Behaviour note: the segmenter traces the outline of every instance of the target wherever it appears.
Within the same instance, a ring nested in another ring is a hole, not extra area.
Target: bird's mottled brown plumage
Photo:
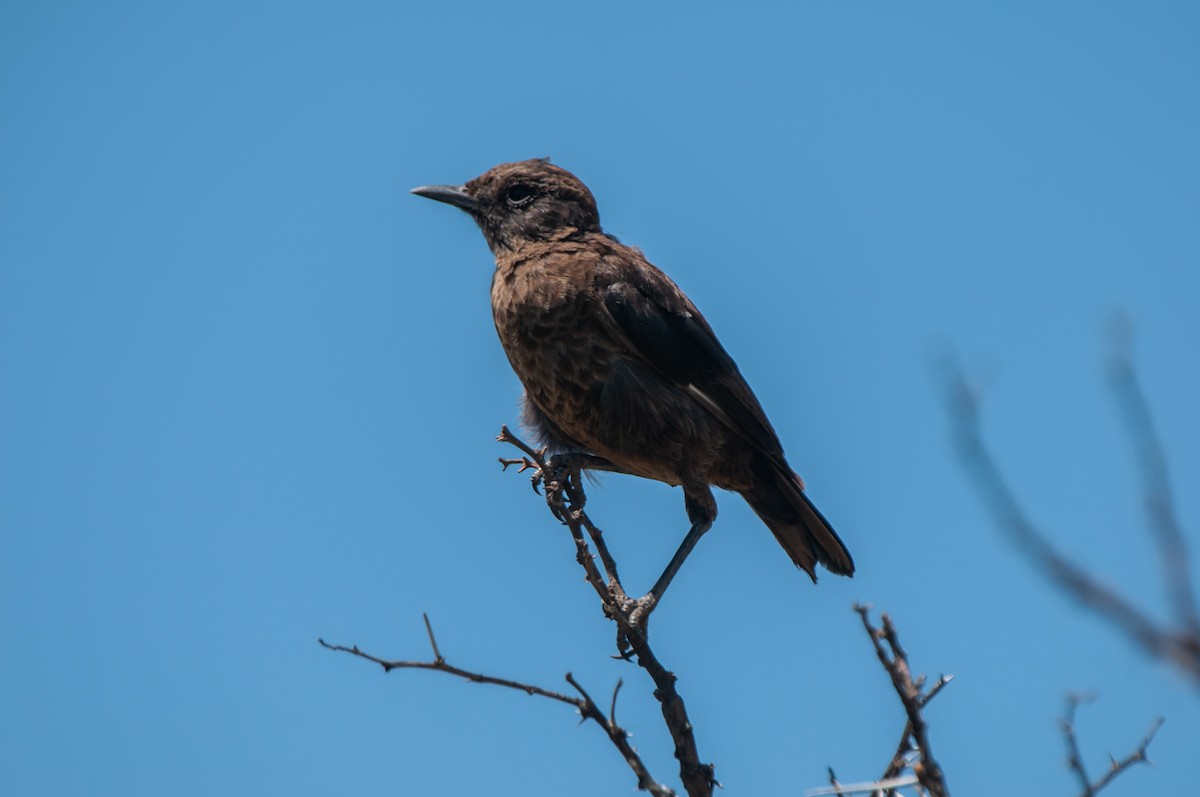
[[[851,575],[855,567],[847,550],[804,493],[803,484],[784,459],[783,449],[759,402],[697,308],[668,276],[647,261],[639,249],[623,245],[602,231],[594,197],[574,175],[541,159],[500,165],[461,187],[437,186],[414,189],[415,193],[462,207],[477,220],[497,261],[491,292],[495,324],[507,357],[526,389],[526,421],[555,451],[586,452],[608,459],[622,471],[683,487],[692,528],[687,550],[715,519],[716,507],[709,484],[741,493],[773,532],[795,564],[814,577],[817,561],[836,574]]]

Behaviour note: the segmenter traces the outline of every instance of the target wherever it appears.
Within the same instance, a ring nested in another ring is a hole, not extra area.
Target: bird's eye
[[[527,204],[535,198],[536,194],[536,190],[532,186],[524,184],[516,184],[509,187],[505,192],[505,198],[508,203],[513,206],[521,206]]]

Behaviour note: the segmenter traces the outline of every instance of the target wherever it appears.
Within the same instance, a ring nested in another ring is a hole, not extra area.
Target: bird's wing
[[[759,402],[704,318],[682,291],[664,274],[644,261],[638,269],[624,270],[604,287],[604,299],[608,313],[635,353],[672,383],[688,391],[698,403],[765,453],[782,458],[781,445]]]

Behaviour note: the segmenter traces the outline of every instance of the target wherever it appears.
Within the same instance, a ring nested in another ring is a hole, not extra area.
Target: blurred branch
[[[1159,547],[1166,587],[1179,628],[1159,624],[1120,593],[1104,584],[1055,548],[1046,536],[1029,520],[982,437],[978,397],[957,365],[948,364],[945,389],[953,422],[954,439],[967,472],[997,524],[1022,553],[1061,590],[1114,625],[1150,655],[1170,662],[1200,685],[1200,623],[1192,590],[1186,549],[1170,496],[1165,458],[1127,353],[1113,357],[1113,383],[1123,411],[1122,415],[1138,447],[1153,535]]]
[[[935,797],[950,797],[943,771],[933,755],[923,714],[924,707],[951,681],[953,676],[942,675],[927,691],[925,675],[913,676],[906,652],[900,644],[895,626],[886,613],[881,615],[881,627],[875,628],[870,621],[870,607],[856,603],[854,609],[859,615],[882,665],[889,675],[906,713],[906,725],[896,751],[880,779],[869,783],[839,784],[830,768],[831,786],[807,791],[810,797],[817,795],[867,793],[882,795],[895,795],[898,788],[916,784],[922,793]],[[911,775],[904,775],[905,770],[911,770]]]
[[[535,450],[513,435],[505,425],[497,439],[516,447],[524,453],[520,459],[499,459],[505,467],[516,465],[520,472],[532,469],[535,492],[539,482],[543,483],[547,503],[553,515],[568,527],[576,547],[576,559],[583,568],[588,582],[600,598],[605,615],[618,625],[618,647],[624,658],[633,658],[649,675],[656,687],[654,693],[675,746],[675,756],[680,763],[681,781],[690,797],[711,797],[714,786],[721,785],[715,780],[713,765],[700,762],[693,730],[684,702],[675,687],[676,676],[662,665],[649,645],[644,624],[634,624],[627,610],[631,603],[620,581],[615,561],[607,547],[601,531],[584,512],[585,496],[580,482],[578,466],[545,459],[546,450]],[[591,553],[588,537],[595,547],[608,578],[601,574]]]
[[[1137,748],[1120,762],[1110,755],[1110,765],[1105,774],[1093,781],[1087,773],[1083,762],[1075,732],[1074,721],[1075,711],[1078,706],[1093,699],[1088,696],[1073,693],[1068,695],[1067,704],[1064,718],[1060,722],[1068,748],[1068,766],[1077,776],[1081,784],[1080,797],[1092,797],[1112,782],[1115,778],[1135,764],[1142,763],[1150,764],[1147,754],[1147,749],[1164,721],[1160,718],[1156,720]]]
[[[617,693],[622,685],[619,680],[614,690],[610,714],[607,718],[591,697],[569,672],[565,678],[580,696],[578,698],[533,685],[462,669],[448,663],[440,652],[427,615],[423,615],[434,657],[431,661],[385,660],[363,651],[356,646],[333,645],[319,638],[318,643],[329,650],[346,653],[380,665],[386,673],[399,669],[426,669],[459,676],[473,682],[491,684],[527,693],[574,706],[583,720],[592,720],[603,729],[637,777],[639,789],[658,797],[674,797],[674,791],[656,781],[649,773],[644,763],[628,740],[629,734],[615,722],[615,712]]]
[[[1182,630],[1181,643],[1191,646],[1191,654],[1200,662],[1200,616],[1192,583],[1187,546],[1175,509],[1165,452],[1133,366],[1131,350],[1131,334],[1127,322],[1120,322],[1114,328],[1112,353],[1110,357],[1110,379],[1126,429],[1136,450],[1142,478],[1144,500],[1150,529],[1158,546],[1168,599],[1177,622]]]

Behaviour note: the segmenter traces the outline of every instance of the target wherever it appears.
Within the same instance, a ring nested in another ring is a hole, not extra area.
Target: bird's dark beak
[[[469,212],[475,211],[479,203],[478,199],[467,192],[464,186],[437,185],[423,186],[411,189],[411,193],[423,197],[453,205]]]

